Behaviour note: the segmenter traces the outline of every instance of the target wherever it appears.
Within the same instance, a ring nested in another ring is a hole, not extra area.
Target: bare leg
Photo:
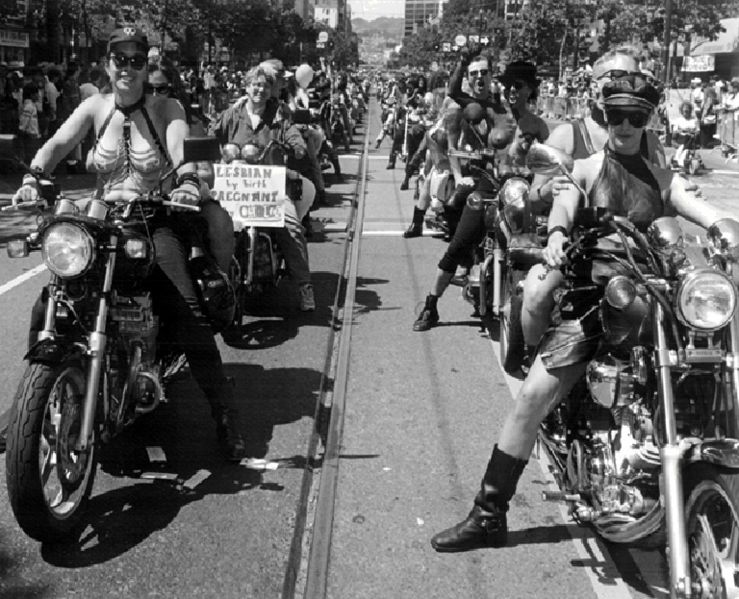
[[[537,346],[549,326],[551,314],[554,308],[554,300],[553,293],[555,289],[561,285],[563,278],[562,273],[558,270],[547,271],[544,265],[536,265],[531,268],[526,277],[524,284],[523,300],[521,322],[525,343],[529,346]]]
[[[513,410],[509,412],[504,423],[498,443],[498,447],[509,455],[522,460],[527,460],[532,451],[540,424],[551,410],[566,396],[584,372],[587,363],[581,363],[547,371],[540,357],[537,356],[514,403]]]

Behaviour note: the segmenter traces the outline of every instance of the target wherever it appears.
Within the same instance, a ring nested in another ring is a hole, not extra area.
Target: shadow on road
[[[43,599],[47,597],[51,598],[56,596],[55,590],[47,585],[37,582],[32,582],[25,579],[19,571],[22,569],[20,565],[24,560],[22,554],[14,555],[9,548],[5,547],[0,550],[0,597],[6,597],[16,599]]]

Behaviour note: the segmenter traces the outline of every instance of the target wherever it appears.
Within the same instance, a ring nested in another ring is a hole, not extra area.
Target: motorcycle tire
[[[689,547],[690,575],[692,583],[703,590],[703,596],[719,599],[726,599],[737,596],[738,586],[736,574],[739,569],[739,478],[739,472],[700,462],[689,467],[684,478],[686,530]]]
[[[520,376],[525,353],[525,343],[521,324],[522,302],[522,294],[516,289],[525,276],[523,272],[515,270],[505,276],[503,294],[504,300],[499,321],[499,336],[501,363],[505,371],[512,376]]]
[[[43,542],[54,542],[69,537],[79,530],[92,489],[97,466],[96,437],[95,432],[86,453],[75,452],[74,448],[79,434],[86,383],[85,373],[79,361],[68,360],[56,365],[33,363],[28,365],[16,393],[10,419],[6,457],[6,481],[9,500],[18,524],[30,538]]]

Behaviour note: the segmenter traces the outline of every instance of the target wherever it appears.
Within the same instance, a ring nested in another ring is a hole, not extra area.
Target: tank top
[[[629,156],[618,154],[606,147],[604,151],[604,157],[601,169],[589,194],[590,206],[609,209],[618,215],[627,217],[639,230],[645,231],[652,222],[666,212],[660,187],[654,175],[647,164],[641,153]]]

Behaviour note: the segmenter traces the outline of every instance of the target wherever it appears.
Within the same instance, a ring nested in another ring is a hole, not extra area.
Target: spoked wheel
[[[704,464],[699,464],[692,468],[686,480],[686,515],[690,562],[690,575],[694,596],[700,599],[736,599],[739,595],[739,474]]]
[[[94,437],[85,451],[77,451],[85,391],[85,374],[77,362],[66,362],[56,366],[32,364],[26,369],[16,395],[8,433],[6,461],[6,478],[10,503],[19,525],[31,537],[41,542],[58,540],[74,532],[83,515],[94,482],[96,457]]]

